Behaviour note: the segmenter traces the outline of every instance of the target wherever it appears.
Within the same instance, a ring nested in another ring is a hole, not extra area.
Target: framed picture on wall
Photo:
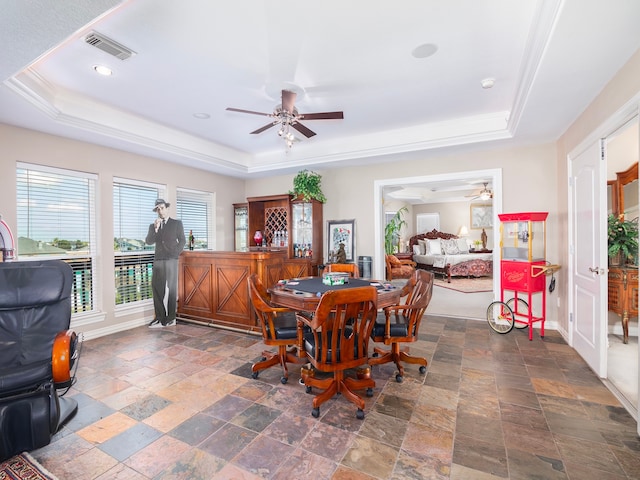
[[[472,229],[492,228],[493,224],[493,216],[492,205],[480,204],[472,204],[470,207],[470,224]]]
[[[355,262],[355,219],[351,219],[349,220],[331,220],[327,221],[327,252],[335,254],[338,250],[341,242],[343,243],[346,254],[346,261],[350,263]]]

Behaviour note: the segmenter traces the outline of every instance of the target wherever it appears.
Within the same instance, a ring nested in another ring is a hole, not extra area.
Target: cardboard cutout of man
[[[159,328],[176,325],[177,294],[178,284],[178,257],[183,250],[186,242],[183,225],[181,220],[170,218],[168,209],[171,204],[160,198],[155,201],[153,210],[158,214],[158,218],[150,225],[145,242],[150,245],[155,244],[155,249],[152,278],[152,287],[155,317],[148,327],[152,328]],[[167,296],[165,309],[165,292]]]

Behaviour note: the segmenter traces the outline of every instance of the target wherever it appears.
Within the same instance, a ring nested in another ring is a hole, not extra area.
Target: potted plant
[[[400,230],[407,224],[403,217],[408,210],[407,206],[402,206],[385,226],[385,254],[393,254],[395,245],[399,237]]]
[[[306,169],[299,172],[293,179],[293,190],[287,192],[294,197],[299,197],[306,201],[313,199],[323,203],[327,200],[321,189],[321,175],[315,172]]]
[[[635,263],[638,253],[638,237],[639,231],[637,218],[633,220],[625,220],[624,214],[617,216],[611,214],[608,217],[608,254],[611,264],[620,264]]]

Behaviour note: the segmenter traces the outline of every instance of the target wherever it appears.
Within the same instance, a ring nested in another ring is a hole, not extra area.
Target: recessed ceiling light
[[[426,43],[413,48],[412,55],[416,58],[426,58],[431,56],[435,54],[438,50],[438,46],[434,44]]]
[[[209,119],[210,117],[210,115],[206,113],[194,113],[193,116],[198,119]]]
[[[493,87],[495,83],[495,79],[493,78],[487,78],[481,81],[481,85],[483,89],[489,89]]]
[[[112,71],[109,67],[102,65],[94,65],[93,67],[96,72],[101,75],[106,76],[110,76],[114,73]]]

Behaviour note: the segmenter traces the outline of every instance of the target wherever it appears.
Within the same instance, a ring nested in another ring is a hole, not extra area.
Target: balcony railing
[[[71,297],[72,313],[78,313],[91,311],[94,309],[93,288],[92,259],[88,257],[78,258],[65,259],[63,260],[71,266],[73,273],[73,277]]]
[[[151,284],[154,252],[144,253],[115,255],[115,271],[116,305],[120,305],[153,298],[152,297],[152,288]]]

